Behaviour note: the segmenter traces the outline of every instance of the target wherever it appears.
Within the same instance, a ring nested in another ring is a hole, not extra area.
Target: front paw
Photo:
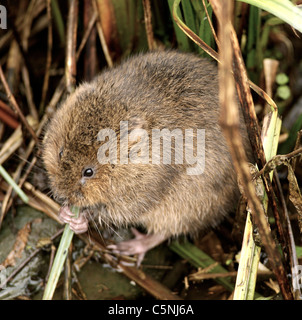
[[[59,218],[64,222],[68,224],[69,224],[71,230],[75,232],[76,234],[80,234],[86,232],[88,229],[88,221],[85,212],[80,213],[78,218],[76,218],[68,206],[65,206],[60,208],[59,214]]]

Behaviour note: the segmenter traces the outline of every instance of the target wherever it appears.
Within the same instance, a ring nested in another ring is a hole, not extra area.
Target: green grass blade
[[[194,14],[191,3],[190,1],[182,1],[182,7],[184,15],[184,19],[187,26],[195,33],[197,33],[197,31]]]
[[[57,285],[58,280],[60,276],[65,261],[68,253],[68,249],[71,243],[74,233],[70,228],[68,224],[66,224],[56,255],[54,261],[50,274],[43,296],[43,300],[51,300],[52,298]],[[70,208],[77,218],[79,214],[79,208],[75,207]]]
[[[203,13],[200,17],[200,26],[199,30],[198,35],[202,40],[212,48],[216,47],[215,46],[215,43],[213,34],[208,20],[207,17],[205,10],[203,10]],[[207,6],[207,10],[210,18],[212,18],[212,8],[209,3]],[[201,56],[206,57],[208,57],[208,54],[203,50],[199,47],[199,50],[201,54]]]
[[[209,266],[214,264],[216,261],[212,259],[212,258],[192,244],[190,242],[186,241],[180,244],[178,241],[173,241],[169,247],[171,249],[183,258],[187,260],[194,266],[197,268],[205,268]],[[230,278],[218,278],[214,280],[224,286],[227,290],[232,291],[234,290],[234,284],[230,282]],[[227,273],[228,271],[219,264],[211,269],[210,273]]]
[[[53,12],[52,15],[54,19],[56,28],[59,36],[61,45],[64,46],[65,44],[65,28],[63,19],[58,2],[58,0],[52,0],[51,3],[51,7]]]
[[[178,48],[182,51],[187,51],[187,52],[191,51],[191,48],[189,40],[185,33],[180,29],[174,20],[175,19],[172,19],[175,33],[178,45]],[[177,10],[174,11],[175,2],[177,2],[174,0],[168,0],[169,7],[171,14],[172,18],[173,16],[174,12],[175,13],[178,18],[183,21],[183,18],[179,6],[177,6]]]
[[[22,200],[23,202],[28,203],[28,198],[26,194],[23,191],[16,183],[2,166],[0,164],[0,173],[2,176],[7,182],[7,183],[11,185],[14,190],[19,196]]]
[[[239,1],[247,3],[258,7],[268,12],[269,12],[278,17],[282,20],[286,22],[296,29],[302,32],[302,10],[300,9],[288,0],[237,0]]]
[[[247,43],[246,68],[249,74],[249,78],[255,83],[259,83],[259,77],[261,73],[263,57],[262,56],[262,51],[260,45],[261,24],[260,13],[260,9],[252,6],[250,9],[248,30]]]

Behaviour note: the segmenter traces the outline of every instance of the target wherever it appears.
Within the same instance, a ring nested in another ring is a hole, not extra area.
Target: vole
[[[101,226],[144,226],[147,231],[146,236],[134,229],[134,239],[109,246],[113,251],[130,255],[138,254],[140,262],[145,252],[167,239],[182,234],[196,234],[199,230],[215,226],[220,222],[226,214],[235,208],[239,198],[236,176],[226,142],[219,124],[220,107],[219,102],[218,72],[215,64],[191,54],[172,51],[167,51],[139,54],[130,58],[113,68],[105,70],[90,83],[82,83],[66,100],[58,109],[48,125],[43,142],[43,157],[53,193],[62,203],[60,216],[78,234],[87,230],[89,217],[97,216]],[[249,153],[249,142],[244,123],[241,116],[241,130],[244,144]],[[82,212],[76,220],[70,210],[71,205],[79,206]]]

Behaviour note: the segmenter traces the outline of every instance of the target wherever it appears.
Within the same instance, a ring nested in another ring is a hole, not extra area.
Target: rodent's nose
[[[75,190],[77,191],[74,191],[70,198],[71,199],[72,199],[76,202],[78,202],[84,200],[84,196],[82,192],[79,190]]]
[[[57,193],[54,193],[53,196],[56,201],[57,202],[61,204],[64,204],[68,202],[66,197],[62,196],[62,194],[58,195]]]

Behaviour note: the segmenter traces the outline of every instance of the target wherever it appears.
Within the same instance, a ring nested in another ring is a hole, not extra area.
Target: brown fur
[[[218,79],[216,65],[190,54],[184,54],[173,51],[149,53],[133,57],[113,69],[104,71],[93,82],[81,84],[56,113],[49,125],[45,136],[43,157],[53,192],[66,203],[86,208],[98,213],[101,223],[118,225],[144,225],[149,233],[161,233],[167,237],[184,233],[194,233],[202,228],[217,225],[228,212],[236,207],[239,195],[235,174],[227,146],[219,125]],[[119,133],[119,122],[129,120],[130,128],[145,128],[149,133],[152,128],[172,130],[176,128],[205,129],[205,169],[202,175],[191,176],[186,173],[187,165],[117,164],[113,166],[109,164],[101,165],[97,159],[97,152],[100,144],[97,140],[97,135],[100,129],[109,127]],[[96,174],[93,178],[82,180],[82,171],[87,166],[96,168]],[[250,145],[243,127],[242,132],[245,144]],[[61,160],[58,154],[63,150]]]

